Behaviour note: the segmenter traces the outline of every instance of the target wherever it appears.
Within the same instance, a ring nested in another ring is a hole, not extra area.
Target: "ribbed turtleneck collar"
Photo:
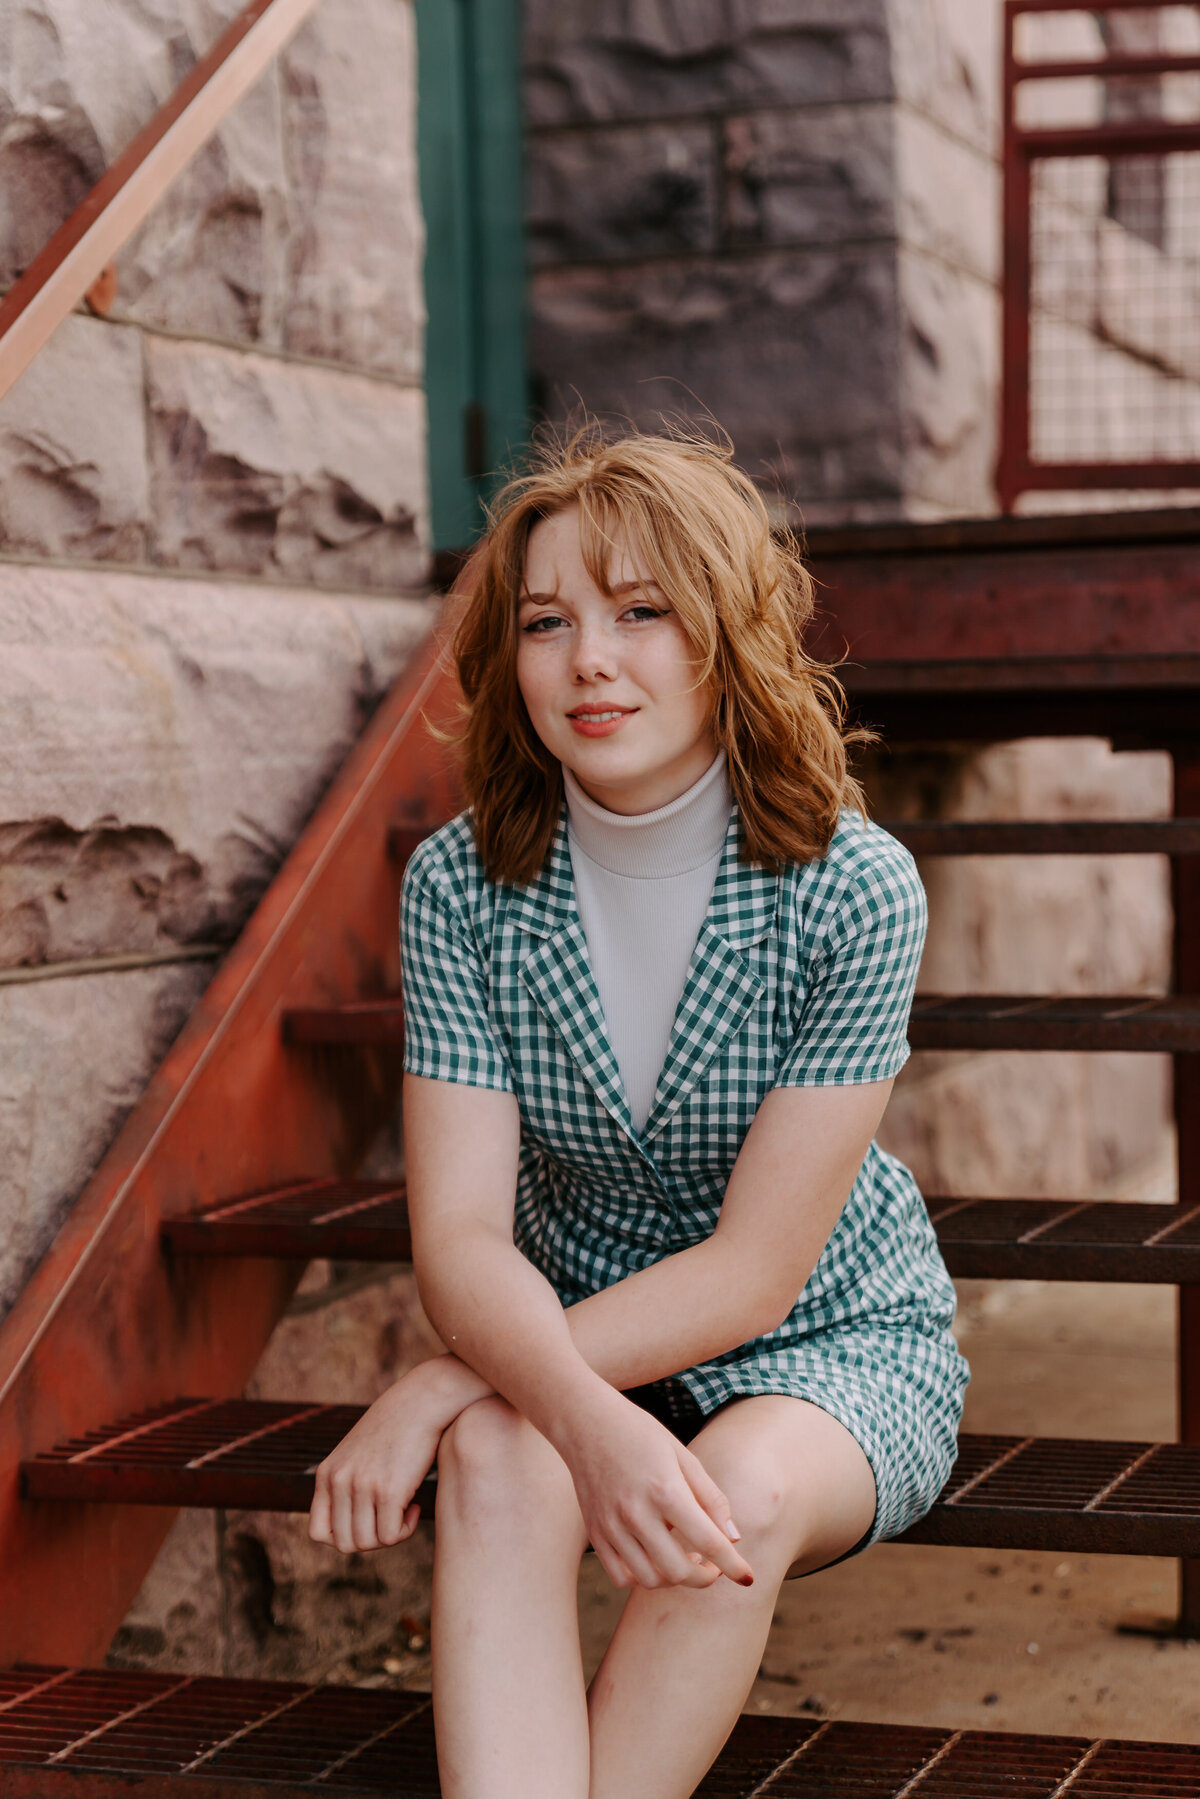
[[[711,860],[723,848],[732,807],[725,752],[722,748],[704,775],[686,791],[665,806],[643,814],[621,815],[606,809],[586,794],[569,770],[563,769],[571,838],[589,859],[612,873],[640,879],[658,879],[683,874]]]

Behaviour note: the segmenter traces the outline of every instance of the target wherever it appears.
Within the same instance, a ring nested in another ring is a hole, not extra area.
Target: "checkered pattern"
[[[633,1126],[578,919],[564,815],[540,877],[523,887],[492,884],[481,871],[468,818],[455,819],[419,848],[407,870],[401,911],[407,1069],[418,1075],[516,1093],[523,1123],[514,1236],[567,1305],[711,1234],[738,1150],[765,1094],[774,1087],[869,1083],[895,1075],[907,1060],[906,1026],[925,930],[925,900],[912,859],[887,833],[847,813],[824,860],[771,873],[740,861],[736,806],[706,918],[692,958],[651,1112],[640,1136]],[[952,1468],[966,1371],[950,1333],[955,1297],[919,1192],[908,1170],[873,1144],[827,1247],[791,1315],[778,1330],[680,1376],[706,1414],[732,1398],[778,1392],[807,1398],[837,1417],[863,1445],[875,1471],[879,1505],[871,1540],[896,1534],[928,1510]]]

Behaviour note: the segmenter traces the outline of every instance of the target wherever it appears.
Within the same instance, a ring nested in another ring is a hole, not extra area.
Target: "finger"
[[[685,1448],[679,1452],[680,1466],[691,1489],[700,1505],[728,1540],[736,1542],[740,1536],[726,1495],[695,1454]]]
[[[685,1499],[671,1502],[669,1509],[664,1508],[666,1515],[687,1544],[715,1563],[726,1576],[738,1584],[748,1587],[753,1584],[753,1571],[728,1538],[700,1506],[698,1501],[689,1493]]]
[[[404,1520],[407,1511],[400,1491],[384,1490],[375,1494],[375,1531],[380,1545],[393,1545],[402,1539],[404,1532]]]
[[[317,1483],[313,1501],[310,1510],[308,1531],[311,1540],[324,1544],[332,1544],[330,1505],[329,1492],[326,1484],[318,1471]]]
[[[355,1548],[353,1525],[353,1493],[348,1472],[340,1471],[332,1477],[330,1484],[331,1496],[331,1530],[334,1544],[344,1554],[351,1554]]]
[[[662,1582],[672,1585],[687,1584],[697,1564],[690,1558],[691,1546],[667,1525],[661,1515],[648,1515],[631,1526],[637,1541]]]
[[[633,1526],[624,1524],[614,1535],[614,1546],[628,1567],[637,1585],[650,1590],[656,1589],[667,1583],[658,1568],[653,1557],[642,1543]]]
[[[610,1544],[593,1542],[592,1547],[612,1584],[620,1590],[628,1590],[636,1584],[632,1571]]]
[[[352,1504],[352,1530],[355,1549],[361,1551],[375,1550],[382,1545],[377,1526],[375,1493],[368,1487],[356,1486]]]
[[[711,1586],[717,1581],[723,1578],[722,1571],[712,1562],[696,1554],[692,1571],[681,1585],[702,1590]]]
[[[406,1540],[415,1530],[421,1516],[421,1510],[418,1502],[414,1501],[407,1507],[405,1512],[399,1540]]]

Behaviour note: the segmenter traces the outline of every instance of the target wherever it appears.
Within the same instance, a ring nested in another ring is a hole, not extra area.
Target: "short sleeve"
[[[450,897],[439,891],[422,868],[419,854],[406,870],[401,899],[401,958],[405,1024],[404,1066],[407,1072],[433,1079],[502,1091],[514,1091],[510,1063],[492,1020],[485,966],[465,921],[456,919]]]
[[[911,856],[893,843],[885,853],[855,873],[809,963],[809,986],[797,1030],[784,1056],[775,1083],[779,1086],[828,1086],[864,1084],[893,1078],[908,1060],[907,1026],[926,931],[927,913],[924,891]]]

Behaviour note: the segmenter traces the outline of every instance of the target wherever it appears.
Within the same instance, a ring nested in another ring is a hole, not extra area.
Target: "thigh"
[[[752,1566],[756,1545],[789,1577],[814,1571],[850,1552],[872,1528],[876,1506],[875,1479],[864,1450],[846,1427],[813,1403],[784,1394],[746,1398],[723,1407],[688,1445],[726,1494]]]

